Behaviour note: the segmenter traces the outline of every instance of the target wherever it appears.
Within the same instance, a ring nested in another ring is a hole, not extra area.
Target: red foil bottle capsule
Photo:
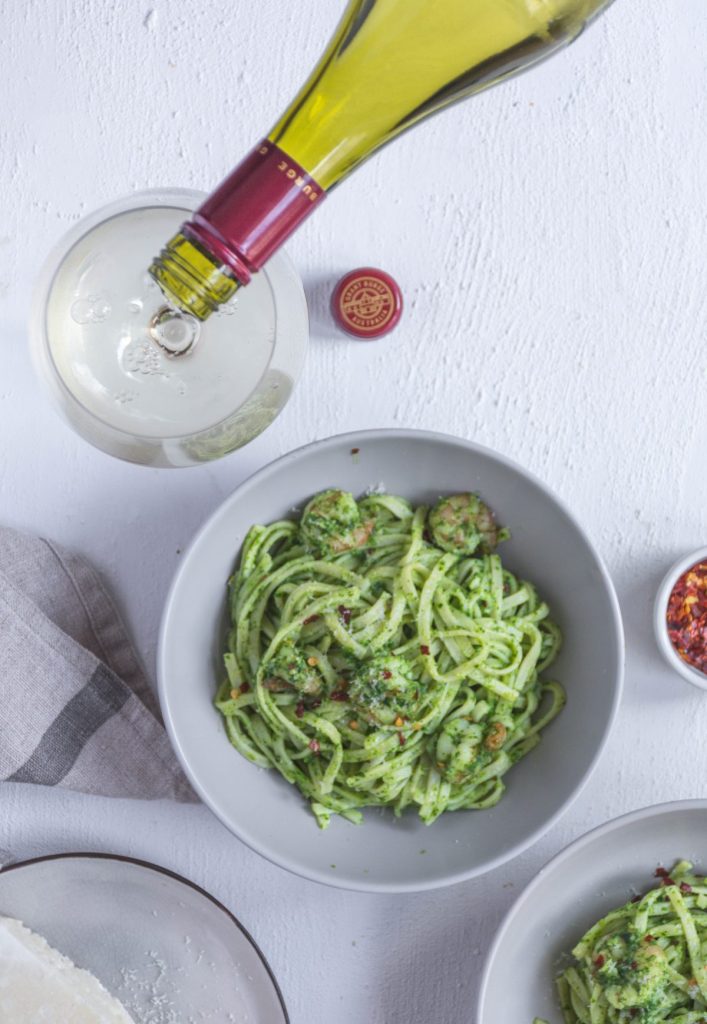
[[[269,140],[265,138],[198,208],[183,230],[228,267],[241,284],[248,284],[252,275],[261,268],[325,196],[324,192],[305,170]]]
[[[364,267],[350,272],[339,281],[333,293],[331,303],[332,315],[341,329],[353,337],[366,340],[375,340],[393,330],[400,320],[403,308],[402,294],[398,285],[390,275],[377,268]]]

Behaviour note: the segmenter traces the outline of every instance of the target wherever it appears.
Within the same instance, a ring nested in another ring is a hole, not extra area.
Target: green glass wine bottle
[[[380,147],[431,114],[535,64],[572,40],[612,0],[350,0],[329,44],[304,86],[268,135],[199,208],[154,261],[149,271],[173,304],[203,320],[244,285],[334,187]]]

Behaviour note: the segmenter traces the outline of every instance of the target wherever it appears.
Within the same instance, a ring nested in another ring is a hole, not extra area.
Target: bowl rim
[[[266,859],[298,876],[336,888],[359,892],[406,893],[445,888],[488,873],[518,856],[544,836],[570,807],[583,791],[603,754],[614,727],[623,691],[625,659],[625,641],[620,607],[613,583],[600,553],[581,524],[565,503],[537,476],[506,456],[478,443],[446,433],[410,428],[376,428],[345,432],[307,443],[267,463],[239,484],[206,519],[186,548],[168,591],[159,630],[156,660],[159,699],[167,732],[180,764],[199,797],[233,835]],[[482,455],[499,463],[533,484],[567,516],[593,557],[606,593],[616,639],[617,658],[613,666],[614,688],[607,723],[600,742],[579,783],[547,820],[506,851],[478,866],[420,883],[390,883],[329,876],[319,868],[292,863],[285,851],[273,850],[261,843],[257,837],[233,826],[232,822],[220,813],[183,752],[169,708],[165,649],[173,605],[194,550],[231,505],[241,500],[262,480],[279,473],[281,468],[295,462],[304,454],[339,446],[361,447],[364,443],[383,439],[431,441],[462,448],[470,454]]]
[[[0,877],[17,870],[52,861],[85,859],[110,861],[129,864],[165,876],[190,888],[209,901],[231,921],[250,944],[261,961],[276,993],[283,1015],[283,1024],[290,1024],[290,1018],[280,986],[268,961],[254,938],[236,916],[219,900],[206,890],[189,879],[170,869],[132,856],[96,851],[70,851],[59,853],[42,855],[21,860],[8,862],[0,866]]]
[[[478,1024],[484,1024],[485,1005],[491,970],[498,955],[499,950],[517,915],[533,893],[554,870],[584,847],[591,846],[594,841],[610,833],[631,825],[635,822],[667,813],[677,813],[683,811],[707,811],[707,799],[695,798],[686,800],[668,801],[643,807],[617,816],[591,829],[570,842],[542,866],[511,905],[500,922],[486,956],[481,976],[478,994],[476,1001],[476,1013],[475,1018]]]
[[[707,561],[707,546],[697,549],[677,559],[666,572],[657,590],[653,608],[653,627],[657,645],[666,663],[687,681],[699,689],[707,690],[707,675],[692,666],[680,657],[669,638],[666,622],[667,609],[670,595],[676,582],[686,571],[699,562]]]

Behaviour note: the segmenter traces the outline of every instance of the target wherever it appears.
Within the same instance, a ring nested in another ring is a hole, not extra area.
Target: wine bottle
[[[456,101],[488,87],[540,61],[576,38],[586,24],[612,0],[350,0],[329,44],[304,86],[269,134],[222,183],[169,242],[149,269],[171,303],[203,320],[251,278],[332,189],[377,149],[426,117]]]

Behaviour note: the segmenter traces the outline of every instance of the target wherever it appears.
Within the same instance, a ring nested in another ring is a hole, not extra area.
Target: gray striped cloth
[[[0,528],[0,781],[57,785],[97,795],[150,799],[169,798],[186,802],[196,799],[173,754],[160,717],[159,708],[118,613],[96,572],[84,559],[44,540],[7,528]]]

